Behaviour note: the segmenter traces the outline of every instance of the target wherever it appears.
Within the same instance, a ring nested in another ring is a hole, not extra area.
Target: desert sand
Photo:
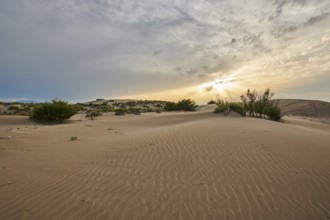
[[[330,134],[328,122],[313,121],[321,126],[309,126],[296,120],[294,115],[286,118],[291,123],[281,123],[261,119],[243,118],[232,114],[227,117],[213,114],[208,107],[192,113],[150,113],[138,115],[115,116],[109,113],[100,117],[93,121],[86,120],[83,115],[76,115],[66,123],[57,125],[37,124],[22,116],[0,116],[0,219],[208,219],[288,219],[293,220],[330,219]],[[78,140],[69,140],[75,136]]]

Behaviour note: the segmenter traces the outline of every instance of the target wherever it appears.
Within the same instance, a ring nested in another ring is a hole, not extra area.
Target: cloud
[[[328,12],[326,13],[320,14],[320,15],[309,18],[307,22],[306,21],[305,26],[307,26],[315,24],[323,20],[328,18],[330,16],[330,12]]]
[[[158,55],[164,52],[161,50],[156,50],[152,53],[155,55]]]
[[[285,85],[289,78],[298,81],[307,77],[326,75],[329,67],[329,26],[330,2],[326,0],[285,0],[265,1],[261,0],[249,1],[242,0],[232,1],[164,1],[132,0],[122,1],[106,0],[98,1],[54,0],[44,1],[40,0],[18,1],[2,0],[0,4],[0,75],[0,93],[8,97],[23,97],[28,96],[35,99],[49,99],[58,96],[73,100],[84,100],[95,97],[114,97],[129,94],[144,93],[189,86],[238,72],[242,86],[246,86],[257,77],[266,77]]]

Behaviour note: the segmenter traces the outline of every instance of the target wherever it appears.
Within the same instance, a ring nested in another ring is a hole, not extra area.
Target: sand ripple
[[[214,116],[209,113],[170,114],[133,116],[122,119],[107,117],[93,122],[85,121],[73,124],[54,126],[41,126],[38,130],[27,127],[19,132],[11,132],[12,139],[0,140],[0,144],[5,150],[0,151],[0,219],[208,219],[240,219],[244,220],[267,219],[330,219],[330,150],[329,146],[330,134],[294,127],[289,125],[256,119]],[[69,137],[74,135],[78,137],[78,141],[67,141]],[[32,151],[14,150],[28,147]]]

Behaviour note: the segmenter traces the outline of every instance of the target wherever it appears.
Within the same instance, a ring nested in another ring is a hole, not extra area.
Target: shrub
[[[70,137],[69,140],[70,141],[74,141],[78,140],[76,136],[72,136],[74,137]]]
[[[133,107],[129,108],[126,112],[128,114],[133,114],[140,115],[141,114],[140,109],[136,108],[131,108]]]
[[[113,112],[115,112],[115,115],[120,116],[122,116],[126,114],[126,109],[117,109]]]
[[[185,111],[195,111],[196,106],[197,107],[195,102],[193,100],[189,99],[184,99],[180,101],[178,101],[176,105],[177,105],[178,110]]]
[[[126,107],[126,104],[122,103],[118,105],[120,106],[118,107],[125,109],[126,109],[127,105]]]
[[[281,117],[282,117],[280,109],[276,106],[267,106],[264,110],[264,114],[268,116],[269,118],[270,119],[276,121],[280,121]]]
[[[278,107],[278,102],[271,100],[274,95],[275,94],[269,90],[271,89],[266,89],[262,95],[257,95],[261,93],[259,93],[255,90],[251,91],[248,89],[246,93],[240,96],[242,102],[238,103],[230,103],[219,100],[216,102],[217,106],[214,113],[224,113],[225,115],[232,111],[236,112],[242,116],[246,116],[262,118],[267,116],[270,120],[279,121],[282,117],[280,109]]]
[[[217,103],[213,100],[212,100],[207,103],[208,104],[215,104]]]
[[[214,112],[215,113],[223,113],[225,108],[225,104],[222,100],[218,100],[216,104],[217,106]]]
[[[243,103],[229,103],[229,108],[233,111],[241,115],[242,116],[246,116],[246,113],[245,112]]]
[[[172,102],[167,102],[164,107],[164,110],[167,111],[176,111],[177,110],[176,103]]]
[[[23,105],[23,110],[28,112],[31,111],[31,106],[29,105]]]
[[[130,107],[134,107],[138,104],[134,101],[130,101],[126,102],[126,106],[127,105]]]
[[[197,106],[195,102],[193,100],[189,99],[183,99],[183,100],[176,102],[178,103],[172,102],[166,102],[164,108],[165,111],[195,111],[195,110]]]
[[[60,122],[70,118],[72,116],[76,113],[76,110],[73,105],[69,104],[66,102],[62,100],[58,99],[53,99],[50,103],[48,102],[41,104],[38,105],[34,108],[30,117],[32,119],[43,121],[51,121]]]
[[[258,95],[258,92],[254,90],[254,91],[251,92],[248,88],[246,95],[241,95],[241,99],[243,103],[243,113],[248,115],[252,117],[257,117],[262,118],[263,116],[267,116],[272,120],[278,121],[282,118],[281,112],[277,105],[278,103],[275,102],[270,99],[274,96],[274,93],[270,91],[271,90],[267,88],[262,95]]]
[[[11,106],[7,109],[10,110],[19,110],[19,107],[14,105],[9,105]]]
[[[93,110],[89,111],[87,111],[85,117],[86,118],[90,119],[91,120],[95,120],[97,116],[100,116],[101,114],[101,112]]]
[[[218,100],[216,104],[217,106],[214,112],[215,113],[224,113],[226,116],[230,111],[229,104],[226,100],[226,102],[221,100]]]
[[[113,112],[113,107],[111,106],[103,106],[99,109],[103,112]]]
[[[269,91],[271,90],[268,87],[261,96],[258,96],[258,100],[256,101],[254,105],[254,109],[256,113],[256,116],[260,118],[265,114],[264,112],[266,107],[270,106],[274,106],[275,103],[271,102],[271,99],[274,95],[274,93]]]
[[[246,112],[251,117],[255,117],[255,103],[258,97],[258,92],[255,90],[254,90],[251,92],[249,88],[246,93],[246,97],[245,95],[241,95],[240,97],[242,101],[244,104],[244,108]]]
[[[77,112],[84,111],[84,106],[81,104],[75,104],[74,106]]]

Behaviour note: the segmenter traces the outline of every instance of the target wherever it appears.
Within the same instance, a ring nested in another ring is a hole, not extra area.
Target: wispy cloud
[[[233,74],[239,72],[239,82],[242,88],[250,86],[262,87],[268,84],[279,90],[290,87],[294,88],[299,81],[317,78],[329,78],[330,52],[330,2],[326,0],[283,0],[265,1],[261,0],[215,1],[166,1],[130,0],[124,1],[102,0],[95,1],[57,0],[44,1],[40,0],[22,1],[2,0],[0,4],[0,76],[0,92],[3,97],[20,96],[27,96],[38,99],[49,99],[53,97],[62,97],[72,100],[84,100],[97,97],[115,97],[124,95],[171,90],[182,87],[188,87]]]

